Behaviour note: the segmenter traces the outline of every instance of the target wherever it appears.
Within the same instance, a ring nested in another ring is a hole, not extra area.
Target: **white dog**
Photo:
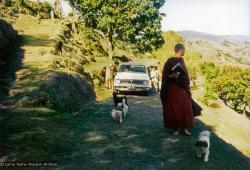
[[[123,115],[122,111],[117,108],[113,109],[112,110],[111,115],[113,119],[113,120],[118,121],[121,123],[122,123],[122,116],[123,118],[122,114]]]
[[[118,121],[121,123],[122,123],[123,119],[123,117],[126,117],[128,111],[128,107],[126,103],[126,100],[124,99],[123,98],[122,103],[118,103],[116,108],[114,109],[112,109],[111,115],[113,119],[113,120]]]
[[[208,160],[209,155],[210,151],[210,132],[206,130],[201,132],[200,132],[197,142],[195,144],[196,149],[196,153],[197,157],[201,158],[203,154],[204,156],[205,154],[204,158],[204,161],[207,162]]]

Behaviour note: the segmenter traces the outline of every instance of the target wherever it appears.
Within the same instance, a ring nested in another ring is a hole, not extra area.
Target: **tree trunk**
[[[107,34],[106,34],[99,30],[95,29],[93,30],[103,37],[103,40],[104,38],[106,42],[107,40],[107,44],[108,48],[106,48],[103,46],[105,50],[108,54],[108,57],[111,59],[113,59],[114,51],[114,42],[113,33],[111,28],[109,28],[109,30]]]
[[[246,110],[247,106],[245,103],[243,109],[243,114],[246,114]]]
[[[113,41],[112,37],[109,37],[108,42],[108,55],[109,59],[113,59],[113,54],[114,48]]]
[[[196,87],[196,83],[194,79],[192,82],[193,82],[193,86]]]
[[[235,110],[237,110],[238,106],[238,104],[233,104],[234,111]]]

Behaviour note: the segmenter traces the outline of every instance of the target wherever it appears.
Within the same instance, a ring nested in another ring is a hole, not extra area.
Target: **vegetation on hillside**
[[[23,41],[18,44],[17,33],[10,24],[1,19],[0,20],[0,31],[1,69],[0,84],[4,86],[3,89],[6,89],[7,85],[1,82],[11,82],[9,81],[16,78],[15,84],[11,84],[10,101],[13,105],[21,107],[43,107],[50,108],[64,112],[73,112],[86,109],[86,105],[95,100],[95,93],[93,87],[92,80],[87,73],[83,71],[76,73],[75,70],[53,68],[52,66],[55,56],[51,55],[50,52],[53,48],[53,42],[61,27],[61,21],[57,20],[43,20],[39,22],[38,18],[31,15],[18,14],[12,21],[15,28],[19,31]],[[4,62],[6,57],[10,58],[9,51],[14,52],[19,58],[14,58],[23,63],[22,64],[22,69],[16,73],[9,74],[10,70],[16,67],[21,67],[14,65],[12,66],[10,62]],[[14,51],[13,48],[16,45],[22,45],[26,53],[24,62],[23,60],[22,62],[23,50]],[[0,6],[5,11],[0,11],[7,16],[13,7]],[[4,65],[3,69],[2,71],[2,65]],[[29,3],[26,0],[25,3]]]
[[[37,16],[42,19],[46,19],[50,18],[50,13],[53,8],[48,2],[36,2],[24,0],[9,0],[2,3],[5,4],[8,8],[9,10],[8,15],[24,14],[35,16]]]
[[[250,94],[250,69],[237,67],[227,66],[223,66],[220,70],[219,74],[213,82],[214,88],[215,91],[222,100],[229,105],[231,105],[235,110],[239,109],[240,106],[245,110],[248,105],[248,107],[250,106],[250,102],[249,98]]]
[[[250,88],[249,83],[250,85],[250,69],[248,68],[242,68],[235,66],[224,66],[220,67],[211,62],[207,62],[202,64],[201,65],[201,70],[203,74],[206,78],[206,90],[203,99],[204,103],[208,104],[209,100],[214,100],[218,97],[224,101],[227,105],[231,106],[236,110],[241,110],[246,111],[247,107],[249,107],[249,99],[250,93],[249,95]]]
[[[91,29],[88,28],[84,26],[84,23],[79,20],[75,20],[77,21],[66,22],[60,34],[59,34],[57,42],[55,44],[55,49],[59,48],[57,46],[61,43],[62,47],[60,56],[58,51],[54,51],[54,53],[58,55],[54,62],[54,67],[57,68],[64,68],[71,71],[77,72],[83,74],[84,72],[84,65],[89,63],[91,62],[95,62],[95,58],[98,57],[107,57],[107,54],[104,48],[105,44],[102,43],[104,43],[102,37],[101,37]],[[71,54],[73,53],[74,55]]]
[[[187,42],[188,48],[198,52],[202,54],[204,58],[208,61],[213,62],[220,64],[226,65],[245,66],[250,64],[250,59],[249,57],[250,53],[250,49],[249,42],[238,42],[224,41],[221,43],[212,41],[198,40],[195,41],[191,40],[187,40]]]

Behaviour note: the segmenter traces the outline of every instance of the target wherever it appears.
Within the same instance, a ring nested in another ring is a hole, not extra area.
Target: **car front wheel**
[[[152,90],[150,89],[151,90],[144,91],[143,94],[145,96],[150,96],[152,94]]]

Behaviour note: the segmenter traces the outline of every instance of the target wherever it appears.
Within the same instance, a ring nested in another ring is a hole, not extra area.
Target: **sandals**
[[[174,131],[173,135],[178,136],[179,134],[179,130],[175,131]]]
[[[186,128],[184,129],[183,130],[183,134],[186,136],[191,136],[192,135]],[[174,131],[173,134],[173,135],[178,136],[179,134],[179,129],[178,129]]]
[[[184,129],[183,133],[185,134],[183,135],[189,136],[193,135],[186,129]]]

